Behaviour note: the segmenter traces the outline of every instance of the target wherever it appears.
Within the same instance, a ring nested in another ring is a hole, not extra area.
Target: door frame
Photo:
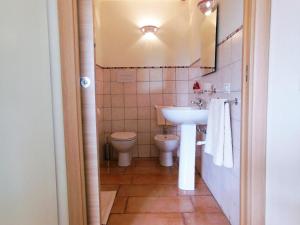
[[[243,49],[243,82],[242,105],[241,154],[241,200],[240,225],[265,225],[265,220],[266,183],[266,151],[267,129],[267,115],[268,93],[268,78],[270,34],[271,0],[244,0],[244,26]]]
[[[266,149],[267,115],[268,73],[270,20],[271,0],[259,1],[261,0],[244,0],[244,11],[243,64],[242,119],[241,144],[241,200],[240,225],[265,225],[265,205],[266,191],[265,187],[266,173]],[[80,68],[78,29],[78,12],[76,0],[58,0],[60,35],[63,98],[64,108],[64,122],[66,150],[68,188],[69,215],[70,225],[87,225],[86,197],[83,152],[82,127],[82,118],[79,81],[80,73]]]
[[[57,0],[58,10],[60,46],[61,64],[61,71],[63,103],[64,125],[65,148],[66,160],[68,201],[69,221],[69,225],[87,225],[86,187],[85,179],[84,166],[83,140],[82,121],[81,99],[79,82],[80,84],[80,68],[79,47],[78,24],[78,15],[77,0]]]

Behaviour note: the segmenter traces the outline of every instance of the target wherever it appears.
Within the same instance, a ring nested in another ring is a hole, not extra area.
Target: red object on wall
[[[193,85],[193,89],[194,91],[198,91],[202,89],[201,88],[200,85],[198,81],[196,81]]]

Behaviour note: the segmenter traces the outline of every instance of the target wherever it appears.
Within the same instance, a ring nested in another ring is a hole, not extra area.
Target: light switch
[[[224,92],[226,93],[230,93],[231,91],[231,83],[224,83]]]

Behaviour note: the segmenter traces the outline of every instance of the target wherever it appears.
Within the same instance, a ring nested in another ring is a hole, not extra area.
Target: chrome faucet
[[[201,110],[204,104],[204,101],[200,98],[197,98],[196,101],[192,100],[191,103],[197,105]]]

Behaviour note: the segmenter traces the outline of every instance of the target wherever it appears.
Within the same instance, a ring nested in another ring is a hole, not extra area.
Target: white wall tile
[[[138,133],[138,145],[150,145],[150,133]]]
[[[106,107],[111,107],[111,95],[103,95],[103,106]]]
[[[176,90],[177,94],[185,93],[189,93],[189,87],[188,83],[189,85],[188,81],[176,81]]]
[[[176,80],[178,80],[187,81],[189,78],[189,69],[187,68],[176,68]]]
[[[124,120],[125,118],[124,112],[125,114],[124,108],[113,108],[112,113],[111,111],[112,118],[110,119],[115,120]]]
[[[125,120],[125,131],[136,132],[137,132],[137,120]]]
[[[150,157],[150,145],[138,145],[139,158],[140,157]]]
[[[150,120],[138,120],[138,132],[149,132],[150,134]]]
[[[229,39],[229,40],[225,42],[219,46],[218,51],[217,58],[218,56],[217,64],[217,68],[219,69],[225,66],[230,64],[231,62],[231,39]]]
[[[110,82],[111,78],[110,71],[109,69],[103,69],[103,81],[106,82]]]
[[[167,80],[172,81],[176,80],[176,75],[175,68],[167,68],[163,69],[163,80]]]
[[[118,72],[122,69],[110,69],[110,78],[111,82],[117,82],[118,74]]]
[[[137,82],[137,94],[149,94],[150,90],[150,83],[148,82]]]
[[[114,107],[124,107],[124,96],[122,95],[112,95],[111,98],[111,106]]]
[[[103,94],[111,94],[111,86],[110,82],[104,82],[103,85]]]
[[[177,100],[176,96],[178,95],[175,94],[163,94],[163,104],[167,106],[175,106],[177,104]]]
[[[162,128],[159,126],[158,126],[156,118],[154,121],[154,119],[150,121],[151,123],[151,131],[152,133],[156,133],[157,134],[162,132]]]
[[[111,93],[112,95],[117,94],[123,94],[123,84],[118,82],[112,82],[111,85]]]
[[[242,87],[242,73],[241,75],[242,67],[242,63],[241,59],[230,65],[231,73],[231,83],[232,91],[241,91]]]
[[[137,108],[125,108],[125,119],[128,120],[136,120],[137,118],[137,112],[138,112]]]
[[[176,93],[176,82],[174,81],[164,81],[163,84],[163,93],[167,93],[168,94],[172,93]]]
[[[188,106],[189,95],[187,94],[179,94],[181,95],[177,95],[177,106]]]
[[[139,146],[135,145],[132,150],[131,153],[132,157],[139,157],[138,151],[138,147]]]
[[[137,96],[137,103],[138,107],[148,107],[146,106],[150,107],[150,95],[145,94],[141,94]]]
[[[130,82],[128,83],[124,83],[124,94],[136,94],[137,92],[137,87],[136,82]]]
[[[125,107],[137,107],[137,95],[125,95],[124,98],[124,103]]]
[[[242,53],[243,35],[243,31],[241,30],[232,37],[232,41],[231,46],[232,50],[231,57],[231,62],[234,62],[242,59]]]
[[[156,68],[154,69],[150,69],[150,81],[162,81],[163,74],[162,73],[162,69],[160,68]]]
[[[151,82],[150,83],[150,93],[153,94],[161,94],[162,92],[162,81],[153,81]]]
[[[109,133],[111,132],[111,121],[103,121],[103,126],[104,132]]]
[[[99,68],[101,67],[96,66],[95,80],[98,81],[102,81],[103,82],[104,81],[103,74],[103,69]]]
[[[192,80],[198,77],[201,77],[202,73],[200,68],[189,68],[189,80]]]
[[[95,81],[96,89],[96,95],[100,95],[103,94],[103,90],[104,92],[103,87],[103,82],[99,81]]]
[[[141,120],[150,120],[151,116],[150,111],[150,107],[145,107],[141,108],[138,108],[138,119]]]
[[[153,109],[155,105],[163,105],[163,95],[161,94],[151,94],[150,97],[151,106]]]
[[[151,80],[149,78],[149,69],[138,69],[137,72],[137,81],[147,81]]]
[[[124,131],[124,120],[115,120],[114,122],[114,120],[111,122],[112,126],[112,132],[120,132]]]
[[[104,113],[103,118],[106,122],[107,121],[111,120],[111,114],[112,116],[111,112],[111,108],[104,108],[103,111],[103,115]]]
[[[212,157],[204,153],[202,156],[202,174],[203,178],[226,215],[230,220],[233,225],[239,225],[239,194],[240,166],[240,139],[241,99],[241,85],[242,71],[241,56],[242,46],[241,42],[242,38],[242,31],[218,47],[218,67],[217,72],[200,78],[202,82],[210,82],[219,90],[223,90],[224,83],[231,83],[231,94],[226,94],[218,93],[212,97],[219,97],[233,99],[236,97],[240,100],[237,106],[233,104],[231,106],[231,122],[233,146],[234,166],[233,170],[222,167],[215,166],[212,161]]]
[[[159,155],[159,149],[155,146],[157,145],[151,145],[150,149],[151,147],[150,151],[151,149],[150,156],[153,157],[158,157]]]

